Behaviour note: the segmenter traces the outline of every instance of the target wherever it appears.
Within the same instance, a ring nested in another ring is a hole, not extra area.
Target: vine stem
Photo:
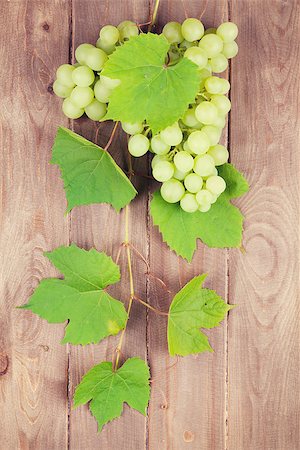
[[[159,310],[156,308],[143,301],[143,300],[136,296],[135,295],[133,299],[137,301],[143,305],[157,314],[165,316],[169,316],[169,313]]]
[[[106,151],[107,151],[111,144],[114,138],[116,132],[119,125],[119,122],[117,121],[114,126],[109,139],[103,150]]]

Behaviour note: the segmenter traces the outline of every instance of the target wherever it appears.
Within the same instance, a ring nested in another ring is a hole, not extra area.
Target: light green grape
[[[201,39],[199,43],[199,47],[203,49],[206,53],[209,59],[210,58],[211,58],[222,52],[223,46],[223,42],[221,38],[215,34],[205,34]]]
[[[217,200],[219,196],[215,194],[214,195],[213,193],[212,198],[211,204],[215,203]]]
[[[211,76],[206,79],[205,83],[205,87],[208,93],[213,94],[225,94],[229,91],[230,87],[230,83],[226,79],[217,77],[215,76]]]
[[[147,137],[141,134],[138,134],[131,136],[128,142],[128,147],[129,153],[133,156],[138,157],[142,156],[147,153],[148,149],[149,149],[150,143]]]
[[[199,205],[194,194],[188,193],[186,193],[182,198],[180,201],[180,205],[183,210],[188,213],[192,213],[197,211],[199,207]]]
[[[103,85],[110,89],[113,89],[120,85],[120,83],[121,83],[119,79],[113,79],[103,75],[101,75],[100,78]]]
[[[94,99],[89,105],[85,107],[85,112],[88,117],[92,120],[96,121],[100,121],[105,115],[107,110],[106,105],[105,103],[102,103],[95,99]]]
[[[97,81],[94,86],[94,93],[97,100],[103,103],[108,103],[109,99],[109,97],[111,94],[112,90],[105,86],[101,80],[101,79]]]
[[[201,126],[200,122],[197,119],[195,115],[195,107],[191,107],[193,108],[188,109],[185,113],[181,120],[187,126],[191,128],[197,128]]]
[[[181,143],[183,138],[183,135],[181,130],[177,122],[170,126],[169,126],[160,132],[160,136],[163,141],[164,142],[168,145],[171,146],[175,146]]]
[[[201,130],[193,131],[189,136],[187,140],[187,142],[188,146],[193,153],[197,154],[197,155],[206,153],[211,145],[210,140],[206,133],[204,133],[201,128]]]
[[[189,153],[194,156],[195,155],[193,151],[192,151],[188,145],[187,139],[185,142],[184,140],[183,146],[183,150],[187,151]]]
[[[201,189],[196,195],[196,199],[199,205],[206,205],[211,204],[212,199],[213,201],[213,196],[211,192],[206,189]]]
[[[236,24],[232,22],[223,22],[217,29],[216,33],[226,44],[235,40],[238,34],[238,28]]]
[[[210,144],[209,146],[217,145],[221,137],[222,130],[219,128],[215,126],[211,125],[205,125],[202,129],[201,131],[207,135],[209,139]]]
[[[161,161],[157,163],[153,169],[153,176],[156,180],[160,182],[164,182],[172,178],[172,177],[174,173],[174,166],[171,162],[165,161]]]
[[[204,32],[204,27],[202,23],[197,19],[193,18],[188,18],[182,23],[181,30],[182,34],[185,40],[191,42],[198,40],[203,36]]]
[[[217,128],[223,129],[225,127],[226,121],[226,117],[221,115],[218,115],[218,116],[215,121],[214,124]]]
[[[58,97],[65,98],[69,97],[73,89],[73,87],[68,87],[62,84],[59,80],[55,80],[53,84],[53,91]]]
[[[211,193],[215,195],[219,195],[226,190],[226,183],[224,179],[222,177],[218,176],[210,176],[206,181],[206,189],[210,191]]]
[[[173,21],[174,22],[170,22],[165,25],[162,32],[163,34],[169,42],[170,43],[181,43],[184,39],[184,38],[181,31],[181,24],[177,22]]]
[[[187,175],[184,180],[184,184],[187,190],[192,193],[196,193],[200,191],[203,185],[203,181],[202,177],[195,173],[191,173]]]
[[[200,210],[198,211],[204,212],[208,212],[210,210],[211,206],[211,204],[210,203],[206,204],[200,205],[198,209]]]
[[[208,154],[204,154],[206,155],[198,155],[195,159],[194,168],[194,172],[202,177],[208,176],[212,174],[213,174],[215,168],[215,164],[214,160],[212,156]]]
[[[169,159],[170,159],[168,155],[155,155],[152,160],[151,162],[151,166],[153,170],[155,166],[158,162],[165,161],[169,161]]]
[[[175,203],[179,202],[185,193],[185,190],[183,185],[180,181],[173,178],[162,184],[160,192],[162,197],[166,202],[171,203]]]
[[[80,108],[72,103],[72,102],[69,97],[63,101],[62,108],[63,113],[69,118],[72,119],[76,119],[80,117],[84,114],[84,109]]]
[[[196,107],[195,114],[198,121],[206,125],[214,124],[218,116],[218,112],[217,107],[213,104],[207,101],[204,101],[201,103]]]
[[[222,54],[228,59],[230,59],[236,56],[238,52],[238,45],[234,40],[233,42],[225,43],[224,44]]]
[[[211,94],[210,100],[218,109],[221,114],[225,116],[230,110],[231,108],[231,103],[229,99],[224,95],[217,94],[213,94],[212,96]]]
[[[194,46],[189,48],[185,51],[184,56],[185,57],[192,61],[193,63],[197,65],[199,69],[203,69],[207,65],[208,59],[206,54],[204,50],[198,47]]]
[[[75,57],[79,64],[80,63],[82,65],[86,64],[86,57],[90,49],[94,48],[94,46],[90,44],[86,43],[85,43],[78,46],[75,51]]]
[[[204,33],[204,35],[211,34],[216,34],[216,30],[218,29],[211,27],[209,28],[207,28]]]
[[[160,155],[164,155],[168,153],[170,149],[170,146],[165,143],[161,138],[160,135],[154,135],[151,140],[151,148],[155,154]]]
[[[99,38],[96,43],[96,47],[102,50],[108,55],[112,54],[116,48],[116,46],[114,45],[110,45],[108,44],[100,38]]]
[[[128,134],[131,135],[140,134],[144,130],[144,126],[141,122],[133,123],[122,122],[121,125],[122,125],[122,129]]]
[[[85,66],[80,66],[76,68],[75,68],[73,72],[72,73],[72,78],[74,82],[77,86],[83,87],[87,87],[93,84],[95,77],[94,73],[89,67]]]
[[[130,21],[127,20],[120,23],[117,28],[118,28],[119,32],[119,40],[122,41],[126,40],[133,36],[137,36],[139,33],[138,27],[137,26],[134,22]]]
[[[106,53],[102,50],[102,49],[94,47],[89,49],[88,50],[85,59],[85,64],[93,70],[96,71],[101,71],[104,65],[108,58]]]
[[[58,81],[63,85],[67,87],[72,88],[76,85],[75,84],[72,78],[72,74],[75,69],[75,67],[69,64],[64,64],[60,66],[59,66],[56,72],[56,76]]]
[[[226,57],[221,53],[210,59],[210,65],[212,69],[212,71],[216,73],[220,73],[226,70],[228,66],[228,61]]]
[[[209,149],[208,153],[214,160],[216,166],[219,166],[224,164],[228,161],[229,155],[229,153],[227,149],[223,145],[217,144]]]
[[[204,69],[200,70],[198,75],[199,75],[200,84],[199,85],[199,90],[202,90],[204,87],[206,79],[211,76],[212,72],[211,68],[206,66]]]
[[[187,172],[183,172],[179,170],[174,166],[175,168],[174,172],[173,177],[174,178],[180,181],[183,181],[187,175],[189,173]]]
[[[109,45],[113,45],[117,43],[119,39],[120,34],[118,29],[114,26],[110,25],[107,25],[102,28],[101,29],[99,35],[101,40]]]
[[[91,103],[94,97],[94,91],[89,87],[84,87],[76,86],[73,90],[70,97],[72,103],[80,108],[84,108]]]
[[[188,172],[193,168],[194,164],[194,160],[193,156],[189,153],[185,151],[179,151],[174,157],[174,161],[175,167],[179,170],[183,172]]]

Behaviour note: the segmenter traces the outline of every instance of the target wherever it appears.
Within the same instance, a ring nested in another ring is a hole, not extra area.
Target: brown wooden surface
[[[148,0],[115,1],[103,0],[9,0],[0,0],[1,107],[0,111],[1,225],[0,248],[1,259],[0,334],[0,450],[91,450],[96,449],[121,450],[296,450],[300,447],[299,348],[299,228],[299,173],[300,3],[296,0],[161,0],[158,18],[158,30],[168,20],[183,20],[185,16],[201,17],[206,26],[213,26],[229,18],[239,25],[240,54],[232,63],[229,75],[232,85],[231,96],[233,104],[228,135],[224,132],[223,141],[229,144],[232,162],[245,173],[251,184],[251,192],[238,202],[246,216],[244,243],[246,251],[206,249],[201,243],[191,265],[169,251],[149,219],[147,200],[153,187],[140,178],[133,180],[143,193],[130,207],[131,241],[145,257],[153,274],[163,278],[174,292],[196,273],[209,272],[207,284],[230,302],[240,304],[220,327],[208,332],[215,352],[177,360],[167,355],[165,320],[135,304],[121,358],[135,355],[149,360],[153,380],[151,400],[146,418],[125,406],[123,416],[107,426],[98,435],[96,423],[86,407],[71,410],[71,397],[82,375],[94,364],[111,357],[117,341],[112,337],[99,345],[83,347],[61,346],[64,325],[50,325],[31,314],[16,310],[15,306],[25,303],[40,279],[56,274],[41,253],[72,241],[86,248],[95,247],[115,257],[124,238],[124,219],[107,206],[97,205],[75,209],[69,217],[64,216],[66,202],[58,169],[48,164],[57,125],[67,125],[91,140],[95,138],[95,124],[87,120],[68,122],[60,112],[61,101],[51,94],[51,85],[58,65],[68,61],[79,43],[96,41],[100,26],[129,19],[142,23],[148,20],[152,2]],[[137,295],[166,311],[170,297],[152,277],[146,278],[144,263],[133,257]],[[126,168],[124,136],[120,132],[110,152],[122,166]],[[115,287],[116,291],[126,303],[128,296],[127,273],[123,270],[123,284]],[[102,126],[98,143],[105,144],[109,136],[110,126]],[[140,172],[147,171],[147,161],[138,162]],[[125,269],[125,258],[121,256],[120,262]]]

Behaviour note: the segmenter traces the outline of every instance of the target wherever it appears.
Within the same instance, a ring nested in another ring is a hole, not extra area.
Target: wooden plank
[[[0,339],[0,408],[2,412],[0,423],[1,448],[5,450],[26,449],[65,449],[67,444],[67,406],[66,402],[67,380],[67,347],[59,345],[63,335],[63,325],[50,325],[28,312],[15,310],[16,306],[25,303],[41,278],[56,275],[41,253],[68,242],[68,219],[64,218],[66,204],[58,170],[49,164],[53,139],[58,124],[66,123],[60,114],[60,101],[51,95],[51,85],[57,66],[68,59],[68,28],[69,5],[67,1],[55,1],[55,8],[49,8],[49,2],[40,0],[33,2],[1,2],[0,13],[1,65],[0,83],[3,88],[0,116],[1,129],[0,136],[1,143],[0,164],[2,170],[1,187],[1,227],[0,246],[1,250]]]
[[[146,420],[143,416],[125,406],[123,416],[106,426],[101,433],[97,433],[97,424],[86,406],[71,412],[70,421],[70,448],[88,450],[97,448],[114,449],[144,449]],[[148,21],[149,9],[148,0],[137,0],[129,2],[116,2],[96,0],[89,0],[87,9],[87,2],[83,0],[74,0],[73,5],[73,30],[74,48],[83,42],[90,42],[95,43],[101,26],[111,23],[115,25],[126,19],[142,22]],[[95,205],[76,209],[72,214],[72,240],[85,247],[89,248],[93,246],[115,257],[124,238],[124,212],[119,215],[110,207],[103,205]],[[119,338],[110,338],[95,346],[79,347],[72,347],[70,366],[71,396],[84,373],[95,364],[105,360],[111,360]],[[139,191],[146,190],[130,207],[130,238],[135,247],[143,254],[147,256],[147,186],[139,179],[133,180]],[[122,352],[122,360],[132,356],[146,357],[146,313],[141,305],[135,304],[133,308]],[[146,289],[145,268],[141,261],[133,256],[133,269],[137,294],[142,298],[146,298]],[[123,132],[119,132],[110,149],[111,154],[121,166],[127,168],[126,157],[126,139]],[[118,297],[127,302],[129,291],[126,261],[125,254],[119,259],[122,267],[122,282],[111,291]],[[95,139],[96,124],[87,119],[74,122],[74,130],[91,140]],[[111,129],[110,125],[102,124],[98,142],[104,146],[108,140]],[[147,172],[147,162],[144,158],[138,162],[140,172]]]
[[[176,359],[168,357],[166,338],[166,321],[164,317],[158,316],[150,312],[148,320],[148,342],[153,381],[149,415],[148,440],[150,449],[168,449],[181,450],[186,449],[225,449],[225,408],[226,386],[226,323],[208,333],[214,353],[180,358],[176,364]],[[226,277],[227,271],[226,250],[211,250],[200,244],[191,264],[178,257],[163,244],[159,232],[151,226],[150,253],[151,271],[157,276],[162,277],[171,290],[176,291],[196,274],[208,272],[209,276],[206,286],[214,289],[226,298]],[[158,15],[159,29],[167,22],[173,20],[183,21],[187,17],[201,17],[206,27],[215,26],[227,19],[227,1],[207,2],[172,0],[161,4]],[[166,312],[171,299],[158,283],[150,279],[149,303]],[[226,131],[222,142],[226,143]]]
[[[298,1],[245,1],[233,0],[231,4],[231,19],[238,24],[240,31],[239,39],[240,54],[232,64],[232,95],[233,107],[231,115],[231,155],[238,168],[246,174],[251,185],[251,190],[247,197],[239,201],[246,216],[246,227],[244,237],[245,254],[231,251],[230,264],[230,302],[240,304],[229,319],[229,449],[270,450],[299,450],[299,413],[300,409],[299,386],[300,361],[299,352],[299,180],[300,80],[299,60],[300,56],[300,5]]]

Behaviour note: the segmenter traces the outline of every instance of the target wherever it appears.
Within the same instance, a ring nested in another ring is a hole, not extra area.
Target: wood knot
[[[53,83],[50,83],[47,88],[47,90],[52,96],[54,94],[53,89]]]
[[[6,374],[8,370],[9,366],[9,359],[7,354],[1,353],[0,354],[0,376],[2,376]]]
[[[161,403],[160,408],[164,410],[168,409],[168,404],[166,403],[163,404],[162,405]]]
[[[185,431],[183,435],[183,440],[186,442],[193,442],[194,440],[194,433],[190,431]]]
[[[40,344],[39,347],[41,348],[46,352],[50,351],[49,350],[49,346],[48,345]]]
[[[42,25],[43,30],[47,32],[49,31],[50,27],[48,23],[46,22],[45,21]]]

